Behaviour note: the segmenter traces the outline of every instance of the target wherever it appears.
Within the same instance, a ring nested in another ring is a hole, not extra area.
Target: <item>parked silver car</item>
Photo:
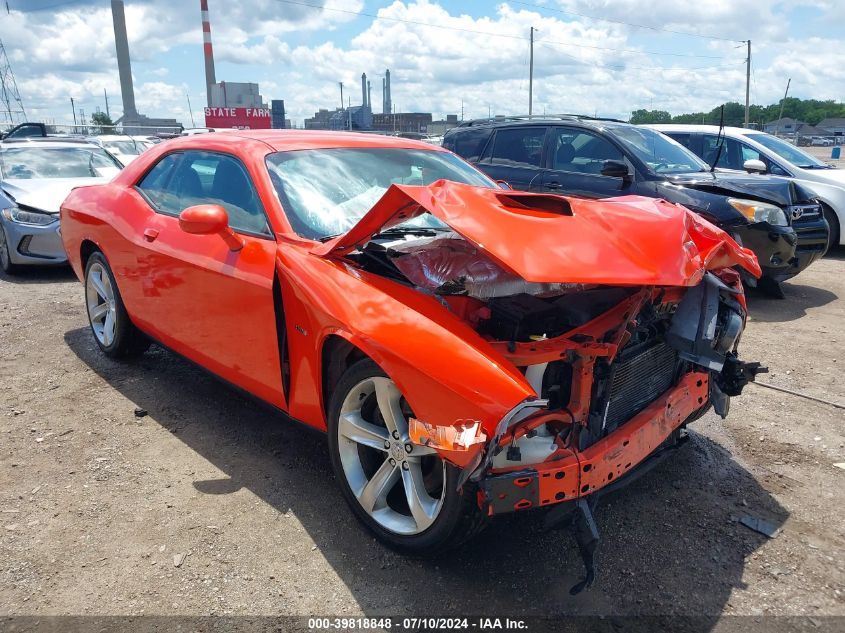
[[[119,172],[122,167],[115,158],[101,148],[85,142],[67,139],[48,139],[9,140],[0,143],[0,267],[9,274],[20,265],[51,265],[67,263],[66,256],[60,236],[59,209],[66,196],[74,187],[104,183]]]
[[[845,170],[834,167],[814,157],[800,148],[779,138],[759,131],[726,126],[723,130],[725,142],[720,155],[718,167],[790,177],[806,187],[822,203],[824,216],[830,227],[829,246],[845,245],[845,179]],[[716,150],[716,138],[719,132],[719,126],[702,125],[660,124],[647,126],[658,130],[684,145],[707,161]]]

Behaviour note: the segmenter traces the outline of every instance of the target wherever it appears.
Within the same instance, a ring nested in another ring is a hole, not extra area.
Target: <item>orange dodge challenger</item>
[[[360,134],[287,131],[246,132],[194,136],[167,141],[144,153],[110,183],[74,189],[61,208],[62,239],[74,271],[84,283],[86,308],[96,343],[113,358],[143,353],[152,340],[187,358],[294,419],[327,432],[330,459],[345,498],[359,520],[387,545],[413,554],[434,554],[462,543],[496,514],[545,507],[547,524],[571,526],[588,570],[575,592],[591,583],[597,535],[592,513],[597,498],[681,443],[684,426],[711,407],[726,416],[729,401],[762,368],[739,360],[736,349],[747,315],[738,267],[759,276],[757,259],[721,230],[682,207],[650,198],[624,197],[600,201],[507,191],[448,151],[417,141]]]

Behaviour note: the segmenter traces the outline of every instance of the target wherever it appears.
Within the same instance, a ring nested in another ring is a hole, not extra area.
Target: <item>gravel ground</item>
[[[572,598],[567,591],[582,573],[579,558],[568,534],[543,532],[536,513],[500,519],[460,552],[440,561],[408,560],[381,547],[352,519],[333,481],[322,437],[294,425],[236,393],[183,360],[156,347],[134,362],[114,362],[98,353],[84,317],[81,286],[67,269],[33,271],[13,278],[0,276],[0,577],[0,614],[240,614],[411,615],[500,613],[514,616],[581,614],[802,615],[810,619],[845,614],[845,470],[833,465],[845,461],[845,410],[758,386],[750,386],[724,422],[710,413],[692,425],[691,441],[673,458],[604,502],[597,515],[602,538],[598,581],[591,591]],[[750,296],[751,319],[743,342],[744,358],[763,360],[772,370],[760,380],[826,400],[845,404],[845,327],[845,252],[838,251],[785,285],[786,301]],[[772,540],[737,522],[744,515],[765,518],[781,530]],[[149,413],[136,418],[136,407]]]

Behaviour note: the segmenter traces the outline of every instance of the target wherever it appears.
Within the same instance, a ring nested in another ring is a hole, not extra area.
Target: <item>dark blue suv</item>
[[[656,197],[684,205],[727,231],[740,243],[756,253],[764,274],[761,286],[778,293],[777,283],[795,275],[824,254],[825,245],[801,244],[792,225],[793,215],[798,217],[819,203],[798,185],[786,179],[715,171],[690,151],[659,132],[618,121],[571,116],[539,119],[522,117],[464,122],[444,135],[443,145],[475,165],[494,179],[504,181],[515,189],[596,198],[635,195]],[[807,214],[815,218],[824,237],[828,227],[820,214]],[[752,286],[755,280],[745,279]]]

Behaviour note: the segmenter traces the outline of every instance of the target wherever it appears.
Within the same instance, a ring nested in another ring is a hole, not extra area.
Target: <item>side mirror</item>
[[[179,226],[185,233],[201,235],[219,234],[233,252],[243,248],[243,241],[229,228],[227,211],[221,206],[213,204],[203,204],[186,208],[179,214]]]
[[[622,161],[612,160],[605,160],[601,170],[601,175],[611,177],[626,179],[630,179],[630,173],[627,164]]]
[[[499,187],[500,188],[504,190],[513,190],[513,187],[507,182],[503,180],[496,180],[496,183]]]
[[[764,174],[767,172],[767,168],[764,162],[760,160],[756,159],[748,159],[743,164],[743,169],[750,173],[757,173]]]

